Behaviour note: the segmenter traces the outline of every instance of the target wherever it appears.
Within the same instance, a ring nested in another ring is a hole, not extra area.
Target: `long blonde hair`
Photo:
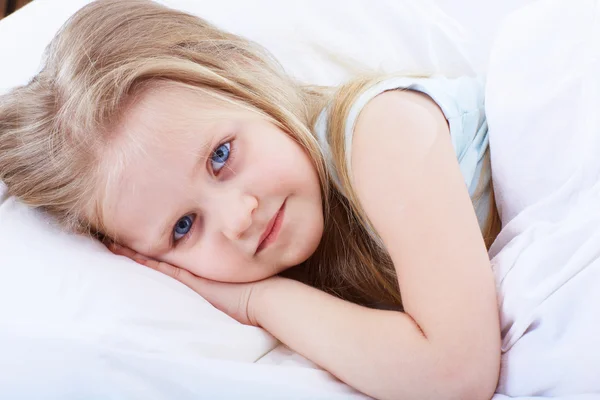
[[[117,164],[109,172],[101,160],[113,140],[110,128],[119,122],[124,106],[148,83],[167,80],[197,88],[261,114],[292,136],[309,153],[321,182],[324,202],[325,232],[318,250],[302,265],[306,282],[343,298],[359,303],[401,305],[401,300],[394,268],[385,250],[378,245],[365,228],[367,222],[353,193],[343,161],[343,131],[349,108],[359,94],[381,78],[377,77],[359,78],[337,89],[305,86],[289,77],[265,49],[251,41],[223,31],[197,17],[144,0],[100,0],[84,7],[66,23],[47,48],[44,67],[30,83],[0,97],[0,179],[8,186],[8,192],[30,206],[41,208],[56,218],[62,226],[72,231],[110,236],[103,224],[103,201],[110,186],[107,176],[119,175]],[[342,196],[331,182],[330,172],[311,128],[325,105],[330,105],[329,138],[334,150],[335,168],[343,180],[348,197]],[[495,227],[492,223],[485,234],[492,238]]]

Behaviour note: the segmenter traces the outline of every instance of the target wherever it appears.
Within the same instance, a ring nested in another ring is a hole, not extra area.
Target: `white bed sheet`
[[[600,299],[600,125],[600,2],[596,0],[543,0],[523,8],[508,19],[498,35],[491,57],[486,98],[494,184],[504,227],[491,251],[500,302],[503,358],[498,392],[509,397],[600,398],[600,314],[597,309]]]

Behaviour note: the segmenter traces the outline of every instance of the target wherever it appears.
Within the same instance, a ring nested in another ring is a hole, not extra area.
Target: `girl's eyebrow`
[[[177,214],[173,214],[161,224],[159,230],[158,228],[159,234],[153,238],[148,247],[143,253],[149,256],[153,256],[160,253],[164,252],[166,248],[170,247],[170,239],[167,237],[171,232],[174,226],[173,218],[177,218]]]
[[[217,136],[211,134],[211,138],[210,138],[201,142],[197,149],[191,151],[190,153],[195,159],[189,177],[189,182],[192,182],[198,178],[198,174],[204,169],[205,162],[208,158],[209,154],[213,147],[213,142]],[[178,219],[184,215],[180,215],[181,212],[178,208],[175,212],[168,216],[160,226],[159,230],[159,234],[152,243],[151,247],[151,251],[158,252],[158,250],[166,247],[165,242],[170,243],[170,239],[166,236],[171,234],[173,228]]]
[[[196,160],[189,175],[189,180],[194,181],[198,176],[199,172],[203,169],[205,162],[209,157],[209,153],[213,150],[213,143],[214,139],[210,139],[202,143],[200,147],[192,153]]]
[[[160,249],[166,248],[170,242],[170,237],[169,239],[167,235],[171,233],[174,226],[174,222],[172,222],[174,218],[178,218],[177,215],[179,214],[173,214],[162,224],[159,230],[159,234],[156,240],[152,243],[151,247],[151,251],[158,253]]]
[[[191,154],[195,157],[196,161],[193,166],[189,176],[190,181],[193,182],[198,176],[199,172],[203,169],[205,162],[209,157],[211,152],[217,145],[221,137],[220,133],[223,129],[223,121],[216,120],[202,127],[199,132],[195,133],[193,132],[189,135],[203,135],[204,139],[197,148],[192,150]]]

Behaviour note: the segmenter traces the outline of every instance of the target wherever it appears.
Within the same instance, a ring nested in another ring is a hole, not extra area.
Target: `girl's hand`
[[[196,276],[188,271],[169,264],[148,258],[127,248],[114,244],[108,245],[109,250],[115,254],[127,257],[141,264],[163,273],[181,282],[196,292],[218,309],[224,312],[241,323],[247,325],[258,326],[254,304],[254,300],[265,286],[283,278],[274,277],[261,281],[246,283],[225,283],[213,281]]]

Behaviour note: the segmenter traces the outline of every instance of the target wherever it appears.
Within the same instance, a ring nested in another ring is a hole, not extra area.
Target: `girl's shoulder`
[[[437,104],[448,123],[455,151],[459,160],[470,151],[478,154],[473,159],[477,163],[487,148],[487,127],[484,108],[484,86],[482,78],[467,77],[449,78],[442,76],[421,77],[403,76],[392,76],[382,80],[369,87],[354,99],[346,118],[344,133],[344,149],[351,149],[357,120],[365,107],[369,102],[382,93],[392,90],[408,90],[420,92],[426,95]],[[333,159],[329,136],[328,118],[330,110],[327,106],[321,112],[314,126],[315,134],[319,142],[328,165],[333,167]],[[346,168],[350,168],[352,155],[350,151],[346,151]],[[333,176],[336,181],[335,168],[330,168]]]

